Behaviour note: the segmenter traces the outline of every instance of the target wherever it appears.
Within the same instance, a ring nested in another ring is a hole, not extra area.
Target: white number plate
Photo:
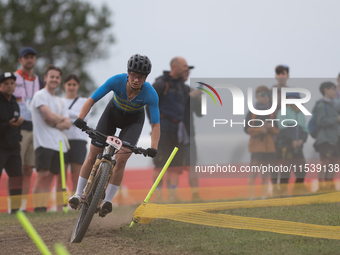
[[[107,143],[115,148],[115,149],[120,150],[122,145],[122,142],[119,138],[111,136],[108,136],[106,142]]]

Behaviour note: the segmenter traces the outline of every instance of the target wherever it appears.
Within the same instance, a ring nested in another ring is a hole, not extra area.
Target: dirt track
[[[109,215],[112,217],[101,219],[96,214],[82,242],[78,244],[70,244],[69,240],[75,221],[76,220],[68,220],[47,224],[34,225],[37,231],[48,247],[54,253],[53,247],[56,242],[62,243],[72,255],[79,254],[160,254],[164,254],[164,252],[156,251],[151,247],[141,247],[132,239],[120,237],[121,226],[128,224],[131,220],[131,214],[126,214],[126,216]],[[13,225],[4,232],[0,232],[0,254],[41,254],[33,242],[28,235],[20,225]]]

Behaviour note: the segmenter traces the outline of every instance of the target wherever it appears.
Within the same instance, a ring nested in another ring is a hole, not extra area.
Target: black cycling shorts
[[[118,137],[123,141],[129,142],[132,145],[136,146],[138,141],[144,124],[145,117],[144,108],[141,112],[135,113],[130,113],[124,112],[118,109],[114,104],[112,100],[110,100],[100,119],[96,128],[96,130],[106,135],[115,135],[117,127],[118,128],[122,129]],[[99,148],[105,148],[105,141],[96,138],[91,140],[91,144]]]

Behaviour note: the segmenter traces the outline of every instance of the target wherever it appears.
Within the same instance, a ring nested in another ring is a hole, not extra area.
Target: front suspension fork
[[[94,178],[101,163],[105,161],[111,164],[111,168],[109,176],[109,177],[106,184],[105,189],[106,190],[107,187],[110,179],[112,175],[114,166],[115,166],[116,162],[115,160],[110,161],[102,157],[102,154],[98,154],[97,158],[93,167],[91,171],[90,176],[84,189],[83,193],[81,197],[81,202],[84,203],[87,196],[92,186]],[[105,197],[105,192],[104,192],[103,196],[99,203],[99,206],[101,202]]]
[[[112,160],[111,163],[111,168],[109,176],[107,182],[105,186],[105,189],[103,195],[98,204],[97,208],[99,209],[102,201],[105,198],[106,194],[106,190],[109,183],[109,181],[113,173],[113,168],[114,168],[116,164],[116,160]]]

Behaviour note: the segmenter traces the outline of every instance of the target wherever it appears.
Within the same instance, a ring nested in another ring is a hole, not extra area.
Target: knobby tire
[[[110,164],[106,162],[102,162],[97,172],[90,190],[86,198],[84,203],[81,207],[81,209],[76,222],[70,241],[72,243],[80,243],[85,235],[86,232],[96,211],[99,202],[103,195],[105,191],[105,187],[109,177],[110,171]]]

